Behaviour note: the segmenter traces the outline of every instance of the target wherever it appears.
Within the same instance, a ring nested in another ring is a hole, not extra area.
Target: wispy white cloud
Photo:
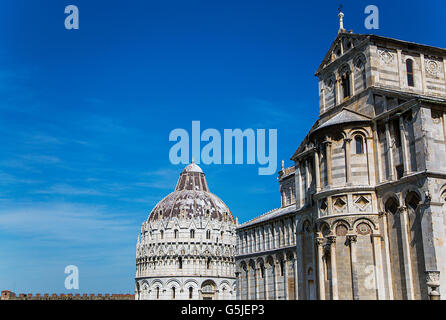
[[[135,186],[148,188],[161,189],[174,189],[179,176],[179,171],[171,168],[160,168],[150,171],[144,172],[142,176],[144,179],[144,181],[134,183]]]
[[[60,158],[59,158],[55,156],[39,154],[26,154],[28,155],[23,155],[22,158],[23,159],[33,163],[44,164],[56,164],[61,162]]]
[[[40,241],[49,240],[67,241],[68,243],[89,243],[97,245],[108,244],[124,239],[129,240],[129,236],[135,236],[135,230],[138,224],[122,215],[113,212],[101,206],[69,203],[38,203],[34,202],[30,204],[16,204],[13,206],[2,206],[0,209],[0,229],[9,233],[14,233],[18,235],[17,241],[27,236],[36,236]],[[127,215],[128,218],[133,215]]]
[[[14,175],[0,171],[0,185],[22,184],[31,184],[39,182],[38,180],[29,179],[23,178],[18,177]]]
[[[77,187],[67,184],[55,184],[48,188],[44,189],[35,190],[34,193],[41,194],[50,194],[71,195],[107,195],[107,193],[90,188],[85,188]]]

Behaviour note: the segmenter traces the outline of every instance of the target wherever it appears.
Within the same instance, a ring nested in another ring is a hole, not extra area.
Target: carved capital
[[[432,270],[430,271],[425,271],[426,277],[426,283],[430,289],[429,296],[430,300],[440,300],[440,294],[438,288],[440,285],[440,271],[436,270]]]
[[[328,236],[327,237],[328,241],[331,245],[332,244],[336,243],[336,236],[334,235],[330,235]]]
[[[440,271],[434,270],[430,270],[432,271],[425,271],[426,277],[426,283],[429,287],[433,288],[434,287],[438,287],[440,284]]]
[[[380,218],[386,215],[386,212],[384,211],[379,211],[378,214],[379,219]]]
[[[347,241],[348,239],[349,243],[355,243],[357,240],[357,235],[355,234],[348,234],[347,237]]]
[[[432,198],[432,197],[429,191],[426,191],[425,194],[425,202],[427,203],[431,202]]]
[[[315,240],[316,244],[319,246],[323,246],[324,242],[324,238],[322,237],[317,237]]]

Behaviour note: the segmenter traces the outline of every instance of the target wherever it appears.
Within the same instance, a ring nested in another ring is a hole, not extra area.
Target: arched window
[[[420,203],[420,198],[417,193],[413,192],[409,192],[407,195],[405,200],[406,204],[407,207],[410,208],[415,211]]]
[[[183,265],[182,257],[180,257],[178,258],[179,264],[179,269],[182,269]]]
[[[366,89],[367,85],[366,68],[365,69],[366,64],[366,60],[364,56],[360,55],[355,58],[354,66],[355,64],[355,83],[357,80],[361,80],[361,84],[363,89]],[[359,88],[358,84],[357,83],[355,87]]]
[[[208,230],[206,232],[206,239],[210,239],[211,237],[211,232],[212,231]]]
[[[357,135],[356,137],[355,135],[355,148],[356,154],[362,154],[364,153],[363,144],[363,140],[361,136]]]
[[[414,87],[414,79],[413,66],[413,62],[411,59],[407,59],[406,61],[406,65],[407,79],[408,86],[413,87]]]
[[[159,299],[160,295],[160,288],[158,287],[156,287],[156,299]]]
[[[331,281],[330,280],[332,279],[331,260],[330,254],[325,254],[323,258],[323,259],[325,266],[324,265],[325,273],[325,280]]]
[[[193,297],[193,287],[189,287],[189,299],[192,299]]]
[[[194,239],[195,235],[195,231],[194,230],[190,230],[190,238],[193,239]]]
[[[172,299],[175,299],[176,295],[176,288],[174,287],[172,287]]]
[[[350,79],[350,72],[346,71],[341,77],[341,83],[342,87],[343,99],[345,99],[351,96]]]
[[[178,237],[178,230],[174,230],[174,238],[177,239]]]
[[[163,239],[164,237],[164,232],[162,229],[160,232],[160,239]]]
[[[386,201],[385,206],[385,211],[390,213],[392,214],[396,214],[398,210],[399,205],[397,201],[394,198],[390,198]]]

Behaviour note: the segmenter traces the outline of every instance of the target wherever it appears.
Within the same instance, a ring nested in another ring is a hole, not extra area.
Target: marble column
[[[240,276],[240,272],[237,272],[236,270],[235,275],[236,279],[235,286],[237,288],[236,293],[236,300],[241,300],[240,294],[241,294]]]
[[[288,278],[288,260],[285,256],[284,258],[283,263],[283,298],[284,300],[288,300],[288,292],[287,288]]]
[[[294,274],[294,296],[295,300],[298,300],[298,283],[299,277],[297,261],[297,256],[296,256],[293,262]]]
[[[366,147],[367,162],[368,172],[368,180],[369,184],[374,185],[376,184],[375,163],[374,162],[373,149],[372,144],[373,146],[373,137],[368,137],[365,139]]]
[[[333,300],[338,300],[338,292],[337,273],[336,252],[336,237],[335,235],[331,235],[327,237],[329,245],[330,245],[330,253],[331,267],[332,277],[331,281],[332,285],[332,294]]]
[[[296,255],[296,265],[297,275],[303,275],[299,277],[296,277],[296,299],[303,299],[304,297],[304,289],[305,287],[304,282],[306,277],[304,275],[305,273],[303,263],[303,235],[301,232],[297,232],[296,235],[296,245],[295,249]],[[314,257],[314,253],[312,256]]]
[[[371,235],[372,239],[372,242],[374,255],[375,265],[375,279],[377,287],[377,296],[378,300],[384,300],[385,298],[384,272],[383,268],[382,257],[381,236],[378,234],[373,234]]]
[[[326,164],[326,170],[327,180],[327,184],[330,188],[332,185],[332,142],[328,140],[323,143],[325,143],[326,157],[325,156]]]
[[[409,227],[408,220],[407,206],[401,206],[399,209],[400,218],[401,226],[401,232],[403,252],[404,263],[405,271],[404,269],[406,287],[407,293],[407,300],[414,300],[414,295],[413,280],[411,260],[410,251],[409,239],[408,228]]]
[[[296,186],[295,190],[296,196],[295,194],[296,199],[296,203],[297,209],[301,208],[302,204],[302,197],[303,199],[302,190],[302,183],[301,170],[301,166],[300,162],[297,162],[295,166],[296,170],[295,177],[295,186]]]
[[[317,263],[318,267],[317,272],[317,279],[319,286],[319,299],[321,300],[325,300],[325,278],[324,271],[323,258],[323,254],[324,238],[322,237],[318,237],[316,238],[317,250]]]
[[[345,146],[345,158],[346,176],[346,182],[347,184],[351,184],[351,166],[350,155],[351,157],[350,150],[350,146],[351,140],[350,138],[346,138],[345,140],[344,138]]]
[[[391,266],[390,255],[390,246],[388,237],[387,230],[389,230],[388,224],[387,213],[385,212],[380,212],[379,214],[381,218],[382,216],[383,222],[383,235],[385,250],[386,274],[385,272],[386,283],[389,294],[388,300],[393,300],[394,298],[393,290]]]
[[[352,278],[352,282],[353,300],[359,300],[358,281],[357,263],[356,256],[356,247],[357,235],[355,234],[349,234],[348,233],[347,238],[350,248],[350,256],[351,266]]]
[[[305,203],[307,206],[310,202],[310,179],[309,166],[309,162],[307,158],[305,161]]]
[[[393,143],[391,142],[391,138],[389,126],[389,119],[386,119],[385,125],[386,135],[387,158],[389,169],[389,180],[394,180],[394,174],[393,155]]]
[[[316,147],[314,149],[314,162],[315,180],[315,184],[316,192],[318,192],[321,190],[320,183],[320,164],[319,153],[319,149],[320,148]]]
[[[399,127],[401,139],[401,146],[403,159],[404,171],[404,175],[406,175],[410,172],[409,157],[407,141],[406,134],[403,117],[400,114],[399,119]]]
[[[278,273],[280,272],[279,268],[277,266],[277,261],[274,261],[274,296],[275,300],[279,300],[279,277]]]
[[[373,129],[374,133],[374,137],[375,155],[376,153],[375,162],[375,166],[377,170],[376,171],[377,181],[379,184],[382,180],[382,176],[381,161],[382,163],[381,154],[381,150],[379,142],[379,135],[377,122],[374,122],[373,126],[375,127]]]

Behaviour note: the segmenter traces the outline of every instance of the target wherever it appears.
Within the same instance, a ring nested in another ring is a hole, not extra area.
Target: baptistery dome
[[[222,200],[215,195],[210,193],[204,173],[198,165],[191,163],[184,169],[179,178],[175,191],[171,193],[158,203],[150,213],[148,221],[153,221],[165,219],[180,218],[192,219],[201,217],[221,221],[229,221],[234,222],[234,219],[228,207],[224,204]]]
[[[150,213],[148,218],[142,225],[136,248],[136,291],[135,298],[140,300],[151,299],[235,299],[235,231],[236,223],[231,212],[221,199],[210,192],[204,173],[197,164],[191,163],[181,172],[175,190],[159,202]]]

